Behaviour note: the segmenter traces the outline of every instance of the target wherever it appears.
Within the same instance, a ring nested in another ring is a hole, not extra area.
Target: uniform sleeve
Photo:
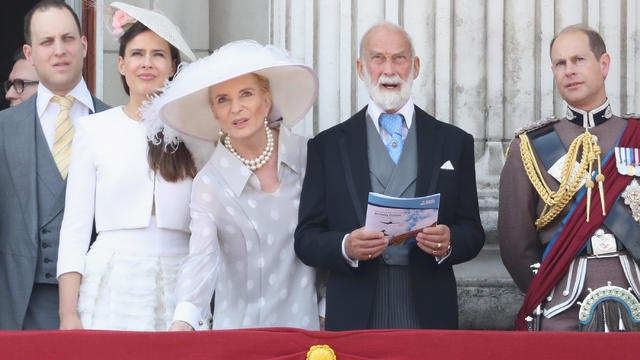
[[[534,276],[528,266],[541,261],[542,247],[534,223],[537,217],[536,209],[537,199],[537,194],[530,182],[524,168],[520,153],[520,140],[516,139],[512,143],[502,171],[500,180],[499,199],[498,235],[502,260],[508,271],[521,291],[525,293]]]
[[[180,270],[176,288],[176,308],[173,319],[175,321],[179,320],[187,322],[195,329],[200,330],[208,329],[209,320],[211,316],[210,303],[214,292],[219,266],[219,246],[216,223],[208,206],[213,199],[208,186],[198,177],[194,182],[191,199],[191,221],[190,226],[191,236],[189,244],[189,253]]]
[[[84,275],[85,265],[85,259],[93,230],[95,207],[96,171],[95,160],[95,153],[93,147],[95,140],[90,129],[91,115],[78,119],[75,129],[75,133],[72,144],[72,152],[67,181],[65,200],[65,210],[61,228],[59,244],[57,267],[57,276],[70,272],[77,272]]]

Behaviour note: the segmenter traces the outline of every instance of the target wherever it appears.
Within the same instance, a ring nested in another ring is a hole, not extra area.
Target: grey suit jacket
[[[38,211],[36,157],[36,131],[41,126],[36,111],[36,95],[18,106],[0,112],[0,330],[11,329],[17,330],[22,329],[24,316],[28,305],[35,277],[38,252],[38,226],[47,220],[38,218]],[[94,107],[97,112],[106,110],[110,107],[94,97]],[[53,218],[64,210],[64,202],[60,201],[51,205],[60,207],[50,212]],[[60,222],[63,217],[59,216],[55,221]],[[60,224],[54,224],[59,231]]]

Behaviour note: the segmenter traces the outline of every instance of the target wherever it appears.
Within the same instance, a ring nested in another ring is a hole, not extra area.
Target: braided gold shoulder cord
[[[553,192],[545,182],[537,162],[530,142],[526,134],[519,135],[521,140],[520,151],[524,167],[528,177],[541,198],[545,202],[545,206],[540,216],[535,222],[538,231],[552,221],[565,207],[580,187],[582,180],[588,177],[586,185],[588,190],[587,223],[589,219],[589,213],[591,190],[594,185],[589,175],[592,171],[592,162],[597,159],[600,171],[600,148],[597,143],[596,137],[586,131],[572,142],[567,153],[567,157],[562,169],[560,185],[557,191]],[[599,184],[601,200],[604,214],[603,187],[604,176],[599,172],[596,180]],[[582,156],[577,171],[573,170],[580,150],[582,150]]]

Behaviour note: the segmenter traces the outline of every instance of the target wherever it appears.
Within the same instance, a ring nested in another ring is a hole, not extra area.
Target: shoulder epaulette
[[[640,119],[640,114],[632,113],[627,113],[623,115],[622,114],[622,118],[627,119],[633,119],[637,120]]]
[[[519,129],[515,131],[515,137],[517,137],[522,134],[524,133],[528,133],[535,130],[551,125],[556,122],[560,120],[558,117],[552,116],[550,116],[546,118],[546,119],[535,122],[530,125],[527,126]]]

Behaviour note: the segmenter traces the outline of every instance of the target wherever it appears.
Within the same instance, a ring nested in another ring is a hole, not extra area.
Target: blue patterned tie
[[[391,158],[396,165],[402,153],[403,146],[402,135],[402,128],[403,116],[399,114],[382,113],[379,118],[380,125],[390,134],[391,138],[385,145]]]

